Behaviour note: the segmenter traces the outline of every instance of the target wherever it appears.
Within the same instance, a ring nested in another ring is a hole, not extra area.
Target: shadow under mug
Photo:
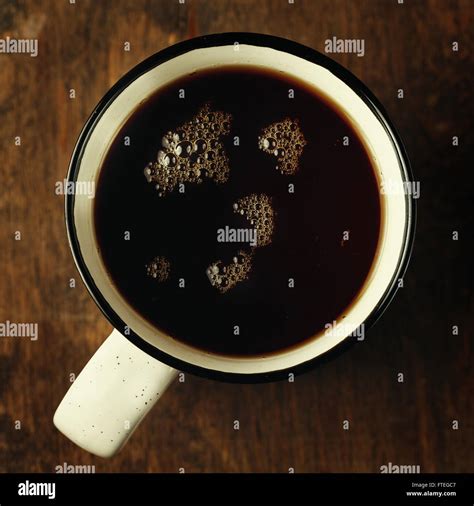
[[[406,269],[413,242],[415,218],[414,202],[407,192],[387,192],[381,199],[382,214],[380,239],[375,260],[365,285],[345,315],[343,326],[339,320],[330,334],[322,333],[294,348],[264,356],[236,358],[199,350],[169,337],[148,322],[129,306],[111,282],[98,251],[94,228],[93,199],[79,193],[66,196],[66,222],[70,244],[77,267],[90,293],[114,329],[73,383],[55,413],[54,423],[59,430],[80,447],[101,457],[110,457],[119,450],[180,370],[219,380],[242,382],[268,381],[285,378],[309,368],[353,342],[349,337],[362,325],[366,328],[375,322],[390,302]],[[304,81],[333,103],[358,132],[372,160],[380,184],[403,185],[412,179],[408,160],[401,142],[382,107],[368,89],[348,71],[327,57],[305,46],[278,37],[247,33],[224,33],[195,38],[172,46],[148,58],[119,80],[98,104],[81,133],[75,148],[69,168],[68,181],[79,183],[97,182],[103,160],[114,138],[138,105],[163,86],[194,71],[222,65],[248,65],[280,71]]]

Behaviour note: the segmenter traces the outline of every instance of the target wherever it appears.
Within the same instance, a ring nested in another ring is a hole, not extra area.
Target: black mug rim
[[[114,84],[96,106],[84,126],[76,143],[69,166],[67,181],[72,183],[76,181],[85,147],[98,121],[106,109],[124,89],[140,76],[155,67],[171,59],[195,49],[231,45],[237,43],[270,48],[288,53],[324,67],[350,87],[366,103],[385,129],[397,153],[404,181],[413,181],[412,169],[404,146],[398,133],[389,118],[385,110],[373,93],[354,75],[335,61],[311,48],[290,40],[270,35],[246,32],[229,32],[202,36],[187,40],[168,47],[152,55],[133,68]],[[288,379],[290,373],[297,375],[313,368],[317,365],[332,359],[346,350],[356,342],[353,337],[347,336],[344,340],[325,352],[293,367],[262,373],[233,373],[214,370],[192,364],[165,353],[149,343],[131,330],[125,337],[144,352],[175,369],[211,379],[229,382],[246,383],[266,382],[284,379]],[[123,329],[128,326],[114,311],[96,285],[87,267],[81,252],[74,220],[75,194],[65,195],[65,219],[69,242],[74,260],[88,291],[103,314],[116,329]],[[405,273],[413,249],[416,221],[416,201],[405,192],[406,208],[404,246],[392,278],[383,295],[364,322],[365,329],[372,327],[391,302],[398,288],[398,281]]]

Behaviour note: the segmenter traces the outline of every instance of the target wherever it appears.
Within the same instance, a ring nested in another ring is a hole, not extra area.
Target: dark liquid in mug
[[[229,355],[263,355],[303,343],[343,316],[365,284],[376,253],[381,223],[381,208],[377,180],[369,157],[355,129],[333,105],[304,83],[285,75],[241,65],[196,72],[160,89],[133,113],[116,137],[104,161],[97,186],[95,205],[95,226],[100,253],[114,284],[130,306],[161,331],[194,347]]]

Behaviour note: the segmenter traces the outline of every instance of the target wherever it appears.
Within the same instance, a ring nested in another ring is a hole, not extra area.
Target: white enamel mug
[[[99,253],[95,238],[93,200],[84,194],[66,195],[66,220],[69,239],[76,264],[90,293],[114,329],[85,367],[70,388],[54,415],[54,423],[59,430],[80,447],[101,457],[111,457],[119,450],[180,370],[219,380],[243,382],[268,381],[284,378],[314,366],[331,351],[344,349],[352,340],[348,338],[363,324],[365,328],[374,323],[390,302],[406,269],[413,242],[415,218],[415,205],[411,197],[404,192],[391,192],[381,196],[382,216],[381,231],[377,253],[367,282],[345,316],[343,325],[338,320],[331,334],[322,333],[296,347],[267,355],[238,358],[207,352],[171,338],[148,322],[130,307],[111,282]],[[120,80],[100,102],[85,125],[75,148],[69,168],[68,181],[87,184],[97,182],[103,160],[116,135],[138,105],[163,86],[194,71],[222,65],[248,65],[280,71],[304,81],[336,106],[359,133],[373,162],[379,182],[404,185],[412,179],[408,160],[400,140],[383,109],[372,94],[358,79],[332,60],[309,48],[287,40],[266,35],[245,33],[227,33],[201,37],[183,42],[161,51],[138,65]]]

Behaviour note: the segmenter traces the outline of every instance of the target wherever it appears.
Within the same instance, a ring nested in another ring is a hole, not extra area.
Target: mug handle
[[[145,416],[178,374],[177,370],[160,362],[144,352],[114,329],[110,335],[92,357],[72,384],[56,411],[53,421],[58,430],[80,447],[98,456],[108,458],[116,454],[123,446]]]

